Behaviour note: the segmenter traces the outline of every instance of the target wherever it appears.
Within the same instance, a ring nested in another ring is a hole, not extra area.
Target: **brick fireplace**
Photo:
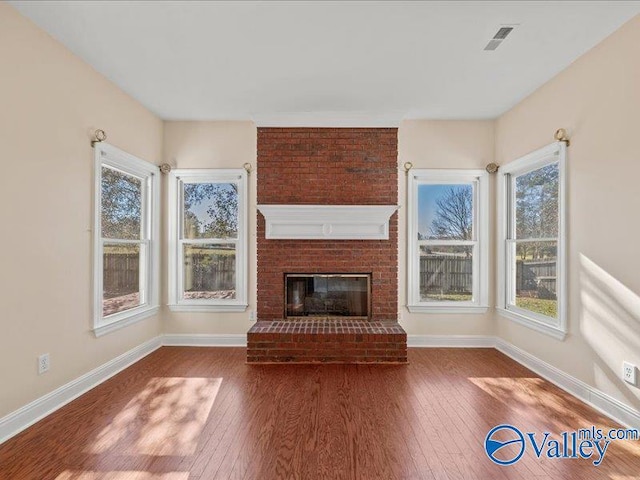
[[[249,361],[258,361],[261,353],[275,362],[273,354],[279,343],[286,344],[288,352],[292,350],[290,336],[285,336],[285,342],[278,342],[278,336],[265,337],[266,333],[277,334],[276,325],[283,325],[291,331],[290,322],[303,321],[307,334],[314,330],[314,318],[306,316],[302,319],[287,317],[286,277],[298,275],[363,274],[367,276],[370,295],[370,306],[364,319],[340,320],[341,331],[372,340],[380,358],[372,354],[372,341],[367,354],[364,350],[357,361],[406,361],[406,336],[397,323],[398,302],[398,221],[396,212],[391,215],[388,225],[388,239],[379,240],[303,239],[267,239],[264,215],[257,213],[257,291],[257,324],[249,333]],[[396,205],[398,200],[397,128],[258,128],[257,203],[261,205]],[[318,328],[338,334],[336,325],[331,323],[332,315],[328,313],[327,317],[316,317]],[[392,346],[392,354],[383,353],[385,348],[383,334],[386,327],[389,331],[389,345],[403,344],[400,338],[404,334],[403,352]],[[333,361],[327,349],[316,361]],[[301,360],[289,353],[283,361]],[[259,336],[260,342],[252,342],[252,331]],[[353,350],[355,336],[347,338]],[[309,361],[309,351],[312,347],[306,349],[304,361]],[[369,339],[367,332],[377,337]],[[315,311],[322,311],[317,305]]]
[[[397,129],[355,129],[259,128],[258,132],[257,189],[257,204],[360,205],[390,205],[398,202]],[[257,238],[258,272],[258,299],[257,312],[259,320],[282,320],[285,311],[284,278],[286,273],[371,273],[372,320],[397,320],[398,274],[397,213],[390,218],[388,240],[269,240],[265,239],[265,219],[258,213]]]

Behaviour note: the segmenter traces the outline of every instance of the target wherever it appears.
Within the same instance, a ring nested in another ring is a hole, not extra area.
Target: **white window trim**
[[[94,215],[93,238],[93,332],[98,337],[127,326],[155,314],[159,311],[159,248],[158,244],[159,234],[159,170],[157,166],[103,142],[94,145]],[[142,221],[146,224],[149,252],[147,265],[141,266],[141,274],[146,276],[144,297],[146,300],[144,304],[128,310],[103,317],[103,246],[101,218],[102,165],[119,170],[142,179],[146,184]]]
[[[247,172],[243,169],[179,169],[171,171],[169,176],[168,199],[169,260],[168,273],[169,305],[170,310],[175,311],[204,312],[244,312],[248,306],[247,300],[248,258],[247,244],[248,226],[247,208],[248,204],[248,189]],[[186,300],[181,298],[180,286],[183,273],[180,263],[181,254],[180,249],[181,208],[180,187],[180,182],[191,183],[236,183],[238,187],[238,232],[236,256],[236,299],[190,299]]]
[[[500,167],[498,175],[498,263],[497,310],[500,315],[532,329],[562,340],[566,337],[567,329],[567,296],[566,219],[566,145],[563,141],[553,143]],[[506,246],[508,234],[509,202],[506,196],[509,190],[507,184],[511,175],[520,175],[556,162],[559,166],[559,188],[558,195],[559,217],[557,269],[556,273],[558,308],[558,318],[556,323],[549,317],[512,306],[507,305],[507,259]]]
[[[407,234],[408,239],[407,252],[407,309],[412,313],[451,314],[480,314],[488,311],[489,303],[488,299],[489,279],[488,263],[489,241],[489,192],[488,175],[486,171],[477,169],[469,170],[455,170],[413,169],[409,172],[410,180],[408,185]],[[477,245],[474,257],[474,302],[421,302],[419,292],[419,265],[416,259],[419,255],[418,236],[418,186],[425,183],[440,184],[448,184],[475,183],[475,208],[474,229]]]

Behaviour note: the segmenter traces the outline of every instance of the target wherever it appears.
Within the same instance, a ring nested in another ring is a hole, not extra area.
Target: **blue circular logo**
[[[504,466],[514,464],[521,458],[525,451],[525,440],[523,434],[515,426],[504,424],[495,427],[489,431],[485,439],[485,450],[487,455],[494,463]],[[504,459],[496,458],[496,454],[505,446],[519,444],[519,448],[517,448],[512,452],[507,456],[513,458]],[[494,438],[499,436],[500,440]]]

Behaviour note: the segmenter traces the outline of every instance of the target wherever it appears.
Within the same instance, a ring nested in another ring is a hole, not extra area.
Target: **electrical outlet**
[[[251,310],[249,313],[249,321],[256,321],[256,314],[255,310]]]
[[[48,371],[50,367],[50,358],[49,353],[41,354],[38,358],[38,374],[42,374]]]
[[[626,382],[635,386],[636,384],[636,370],[637,372],[636,366],[628,362],[623,362],[623,380]]]

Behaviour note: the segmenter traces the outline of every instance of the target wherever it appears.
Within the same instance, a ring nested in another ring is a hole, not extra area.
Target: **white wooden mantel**
[[[351,240],[389,240],[389,220],[392,215],[399,207],[394,205],[257,205],[258,209],[266,219],[266,239],[328,239]]]

